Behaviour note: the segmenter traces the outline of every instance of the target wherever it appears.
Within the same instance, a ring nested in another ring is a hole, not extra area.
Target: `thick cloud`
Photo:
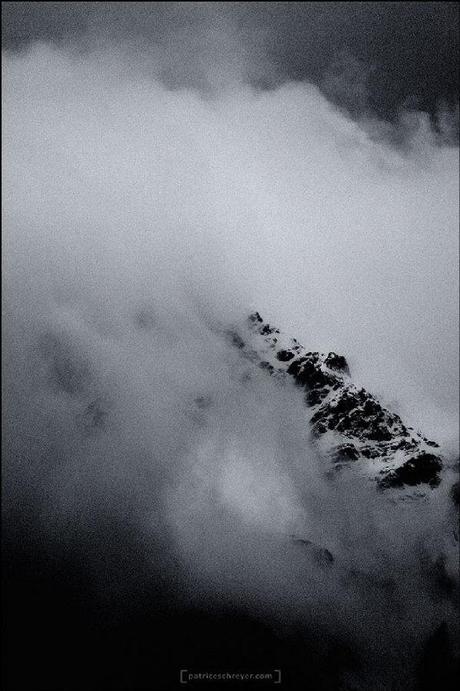
[[[377,137],[380,123],[374,122],[374,136],[329,103],[315,85],[287,83],[271,91],[255,90],[234,74],[217,93],[203,97],[190,88],[170,89],[153,77],[155,66],[133,53],[108,47],[83,55],[38,44],[23,54],[4,56],[4,272],[6,507],[19,521],[44,531],[48,543],[83,544],[87,568],[102,589],[109,550],[104,544],[108,516],[114,519],[118,543],[140,540],[147,565],[180,582],[180,591],[197,600],[226,600],[286,623],[307,617],[319,627],[350,637],[365,649],[371,674],[384,675],[397,663],[403,678],[412,650],[435,626],[454,617],[449,597],[438,607],[420,570],[420,552],[426,553],[427,570],[443,548],[439,538],[450,530],[446,484],[431,505],[415,504],[394,512],[354,475],[331,491],[311,446],[299,393],[251,371],[218,333],[254,308],[311,349],[344,352],[355,378],[402,412],[407,419],[454,452],[456,433],[458,150],[441,145],[424,114],[413,114],[411,144],[401,153]],[[299,533],[334,555],[337,565],[328,579],[318,563],[306,572],[303,548],[286,538]],[[118,589],[129,576],[113,567],[111,588]],[[387,622],[388,607],[405,615]],[[451,549],[445,573],[454,578]],[[379,638],[368,634],[373,626],[383,632]]]
[[[109,280],[109,300],[128,274],[131,300],[147,300],[151,283],[174,282],[202,282],[196,290],[215,293],[215,282],[220,286],[223,300],[234,291],[313,348],[343,350],[350,358],[359,377],[386,398],[399,397],[416,424],[431,424],[425,413],[430,398],[442,411],[440,418],[455,414],[457,357],[457,148],[438,147],[426,119],[418,114],[410,153],[402,154],[371,140],[359,127],[338,112],[309,84],[283,86],[270,93],[236,85],[209,102],[188,91],[169,91],[109,50],[80,59],[40,46],[25,56],[5,58],[5,214],[7,225],[6,270],[27,251],[36,276],[48,255],[56,270],[45,269],[46,281],[65,271],[67,281],[92,284],[97,295]],[[223,272],[228,281],[215,280]]]

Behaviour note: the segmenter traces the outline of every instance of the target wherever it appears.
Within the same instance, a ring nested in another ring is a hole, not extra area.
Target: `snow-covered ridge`
[[[325,354],[307,351],[295,338],[286,338],[278,329],[263,321],[259,313],[255,312],[249,316],[246,322],[226,332],[233,344],[241,350],[243,356],[253,361],[273,376],[293,379],[305,392],[305,403],[309,410],[312,436],[320,452],[329,458],[333,473],[354,464],[376,481],[379,489],[396,488],[406,489],[415,487],[424,492],[439,485],[442,462],[437,443],[426,438],[412,428],[405,425],[399,416],[385,408],[368,391],[353,384],[345,357],[332,352]]]

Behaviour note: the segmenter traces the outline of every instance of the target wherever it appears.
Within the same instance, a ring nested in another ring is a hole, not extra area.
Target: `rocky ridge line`
[[[318,447],[332,462],[332,472],[336,472],[352,464],[358,464],[375,478],[379,489],[416,487],[423,491],[439,486],[442,460],[438,450],[440,446],[404,424],[400,417],[380,404],[377,399],[364,389],[353,384],[346,358],[333,352],[326,354],[308,351],[294,338],[286,339],[278,329],[265,322],[258,312],[253,312],[242,326],[227,332],[233,345],[239,348],[243,355],[273,376],[292,377],[295,383],[305,391],[304,400],[311,413],[310,421],[312,435]]]

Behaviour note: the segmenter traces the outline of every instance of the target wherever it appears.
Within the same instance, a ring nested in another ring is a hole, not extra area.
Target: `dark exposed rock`
[[[373,440],[380,441],[387,441],[391,440],[392,436],[391,432],[386,428],[384,424],[374,424],[370,426],[368,437]]]
[[[313,406],[317,405],[323,401],[327,396],[329,392],[327,387],[324,387],[320,389],[314,389],[307,391],[305,397],[305,401],[308,406]]]
[[[347,392],[345,392],[340,398],[336,398],[317,410],[311,420],[315,422],[321,419],[328,421],[328,427],[331,429],[335,427],[344,417],[356,408],[357,402],[355,397]]]
[[[322,567],[329,567],[334,563],[334,558],[332,554],[328,549],[324,548],[317,548],[313,550],[313,555],[316,563]]]
[[[333,380],[331,376],[321,370],[321,368],[311,360],[306,358],[300,358],[292,362],[287,371],[293,376],[297,384],[301,386],[305,386],[311,388],[322,387],[328,384],[332,384]]]
[[[307,549],[317,564],[322,567],[329,567],[334,563],[334,558],[332,554],[328,549],[315,545],[312,541],[294,536],[291,536],[292,541],[297,544]]]
[[[425,439],[426,444],[432,447],[439,448],[439,444],[436,443],[436,442]]]
[[[405,439],[403,438],[391,445],[392,450],[401,450],[408,451],[415,448],[416,447],[416,443],[414,440],[410,439]]]
[[[369,446],[365,447],[361,447],[361,454],[365,457],[369,459],[379,457],[381,454],[381,450],[376,446]]]
[[[368,398],[365,402],[363,406],[363,412],[365,416],[375,415],[380,413],[382,410],[381,406],[377,403],[374,399]]]
[[[329,406],[329,410],[331,414],[339,418],[357,408],[360,404],[359,398],[351,392],[345,391],[340,398],[333,400]]]
[[[380,479],[378,484],[381,488],[396,487],[401,487],[405,485],[412,486],[425,483],[433,487],[438,486],[440,482],[439,474],[441,470],[442,466],[440,459],[432,454],[422,452],[407,461],[401,466],[395,470],[387,474],[384,478]]]
[[[348,364],[345,357],[337,354],[331,351],[326,358],[324,362],[325,362],[326,366],[332,369],[345,372],[349,375],[349,369]]]
[[[279,331],[263,321],[259,313],[254,312],[248,320],[249,333],[245,343],[239,336],[235,340],[235,345],[242,349],[244,356],[270,373],[285,373],[291,376],[296,384],[304,389],[304,400],[307,406],[315,409],[310,421],[312,437],[318,438],[329,432],[327,443],[331,445],[325,455],[334,459],[333,472],[359,459],[379,459],[385,464],[397,460],[399,467],[388,472],[384,465],[379,478],[374,474],[380,488],[411,486],[427,484],[434,488],[440,481],[439,474],[442,464],[440,456],[426,452],[426,447],[439,448],[437,444],[430,441],[402,423],[400,417],[385,408],[363,388],[357,388],[349,379],[348,363],[344,357],[332,351],[325,355],[315,351],[307,351],[294,339],[290,339],[290,348],[284,348],[277,352],[275,346]]]
[[[277,354],[276,356],[279,361],[285,362],[293,359],[295,354],[288,350],[280,350]]]
[[[258,330],[263,335],[269,335],[273,333],[280,333],[278,329],[272,327],[271,328],[269,324],[266,324]]]
[[[302,365],[307,361],[307,357],[301,357],[291,362],[287,370],[287,372],[295,378],[296,378],[299,372]]]
[[[327,432],[327,428],[322,423],[318,423],[312,427],[312,432],[314,436],[319,436]]]

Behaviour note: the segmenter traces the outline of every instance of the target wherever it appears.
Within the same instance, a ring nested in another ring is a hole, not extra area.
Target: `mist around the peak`
[[[339,648],[346,641],[356,658],[346,682],[389,689],[389,683],[411,684],[426,641],[446,623],[453,634],[457,591],[455,517],[451,496],[456,445],[458,150],[441,142],[423,113],[413,114],[413,132],[402,149],[348,117],[310,83],[287,83],[267,91],[248,85],[238,66],[205,97],[195,88],[165,86],[145,58],[108,44],[105,48],[84,53],[39,43],[21,54],[4,55],[3,285],[4,375],[4,498],[7,543],[22,565],[36,553],[44,574],[72,574],[90,605],[102,607],[104,624],[151,601],[204,611],[230,610],[270,625],[277,633],[298,630],[321,659],[333,637]],[[357,473],[329,482],[311,440],[301,394],[293,385],[277,383],[241,357],[222,336],[222,327],[238,322],[254,308],[312,350],[344,352],[355,378],[426,434],[443,444],[447,461],[441,486],[426,500],[395,504]],[[41,683],[48,683],[46,664],[38,672]],[[26,637],[40,634],[38,617]]]

